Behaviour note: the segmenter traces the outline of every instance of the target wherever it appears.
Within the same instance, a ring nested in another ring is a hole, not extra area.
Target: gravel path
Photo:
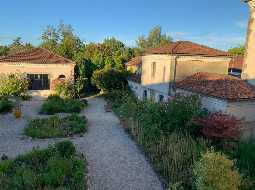
[[[87,133],[84,137],[80,137],[68,138],[73,141],[79,151],[85,155],[88,161],[89,183],[90,190],[163,190],[162,186],[158,178],[147,161],[134,142],[128,136],[120,125],[118,118],[112,113],[107,113],[103,110],[106,103],[103,98],[95,97],[87,100],[89,101],[89,107],[81,114],[85,114],[87,116],[89,124],[89,129]],[[22,119],[16,120],[13,118],[12,114],[0,115],[0,155],[5,154],[12,158],[29,151],[34,147],[39,147],[43,148],[61,139],[41,140],[33,140],[23,135],[23,130],[26,125],[27,119],[39,116],[37,114],[43,100],[34,99],[34,100],[23,103],[22,109],[23,115]]]
[[[134,142],[128,136],[120,125],[118,118],[112,113],[107,113],[103,110],[106,103],[103,98],[93,98],[89,100],[89,106],[85,113],[88,119],[90,128],[88,133],[85,137],[85,139],[80,139],[76,142],[80,150],[85,153],[89,164],[88,169],[89,169],[91,190],[159,190],[163,189],[159,180],[149,164]]]

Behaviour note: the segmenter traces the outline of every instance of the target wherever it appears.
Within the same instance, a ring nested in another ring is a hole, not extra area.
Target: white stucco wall
[[[243,118],[248,122],[254,122],[255,120],[255,101],[242,101],[240,102],[230,102],[228,103],[227,112],[234,115],[239,118]]]
[[[128,80],[128,84],[130,88],[136,97],[140,100],[144,99],[143,98],[143,91],[142,86],[138,83]]]
[[[144,100],[144,97],[143,97],[145,89],[147,92],[147,100],[149,100],[153,97],[151,97],[152,89],[145,87],[138,83],[128,80],[128,84],[130,88],[136,97],[140,100]],[[153,89],[153,93],[155,94],[155,102],[159,102],[160,98],[160,96],[163,96],[163,101],[166,102],[168,101],[169,97],[168,98],[168,93],[164,93],[154,90]]]
[[[208,111],[212,112],[216,112],[220,111],[222,112],[226,112],[227,110],[228,103],[226,101],[212,97],[205,96],[195,93],[181,89],[177,89],[176,92],[178,94],[186,96],[193,95],[197,95],[201,98],[201,102],[204,109],[205,107]]]

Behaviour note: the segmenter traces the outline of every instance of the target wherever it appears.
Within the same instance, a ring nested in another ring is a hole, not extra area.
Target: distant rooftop
[[[127,66],[131,66],[138,65],[142,64],[142,57],[140,56],[138,56],[133,58],[125,65]]]
[[[232,69],[237,69],[242,70],[244,62],[244,57],[242,56],[235,56],[237,57],[233,57],[229,64],[229,68]]]
[[[169,54],[188,55],[192,55],[209,56],[213,57],[224,56],[232,56],[229,53],[221,50],[219,50],[202,45],[195,43],[187,41],[176,41],[178,42],[173,42],[163,46],[155,48],[150,49],[146,51],[146,54]]]
[[[44,64],[75,64],[72,61],[47,50],[43,48],[32,48],[30,49],[22,50],[18,52],[11,54],[10,54],[6,56],[0,57],[0,64],[3,63],[25,63]]]
[[[251,100],[255,100],[255,88],[249,84],[245,81],[235,77],[227,75],[216,74],[204,73],[197,73],[181,81],[176,83],[176,87],[185,90],[201,94],[231,101]]]

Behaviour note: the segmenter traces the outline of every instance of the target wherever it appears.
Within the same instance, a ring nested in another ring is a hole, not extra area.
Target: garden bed
[[[120,118],[123,126],[131,135],[148,157],[155,169],[163,179],[163,182],[171,189],[182,190],[219,189],[230,190],[234,189],[247,190],[252,190],[255,185],[254,166],[255,154],[254,143],[243,143],[237,140],[233,141],[229,138],[236,133],[229,133],[230,129],[237,127],[233,121],[227,122],[232,118],[220,113],[215,122],[221,126],[225,126],[220,131],[221,135],[213,135],[216,130],[210,130],[211,134],[205,133],[209,130],[202,130],[209,128],[203,128],[196,123],[197,118],[202,118],[207,121],[209,117],[212,118],[211,114],[201,108],[201,103],[198,97],[178,97],[171,102],[166,104],[162,104],[138,101],[129,91],[115,91],[106,95],[106,98],[113,110]],[[215,139],[215,137],[220,137],[220,139]],[[223,116],[224,122],[222,121]]]
[[[25,134],[33,138],[39,138],[43,139],[48,138],[53,138],[68,137],[79,134],[85,133],[87,129],[87,120],[85,116],[81,116],[74,114],[72,115],[61,118],[57,116],[53,116],[48,118],[38,119],[40,118],[30,120],[27,128],[25,128]]]
[[[87,190],[86,169],[86,163],[85,159],[78,155],[73,144],[69,141],[64,141],[58,143],[43,150],[36,149],[25,155],[18,156],[15,160],[7,160],[0,162],[0,184],[1,190],[11,190],[15,189],[24,190],[28,189],[31,190],[44,190],[48,189],[55,190],[78,190]]]
[[[58,96],[54,95],[55,96],[49,96],[46,101],[42,105],[40,113],[43,114],[54,115],[52,114],[59,113],[78,113],[87,106],[87,101],[85,100],[79,100],[70,98],[64,99]]]

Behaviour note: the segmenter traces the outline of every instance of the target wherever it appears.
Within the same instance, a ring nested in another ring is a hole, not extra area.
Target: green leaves
[[[26,93],[28,89],[29,83],[28,81],[23,74],[12,74],[8,75],[2,74],[0,76],[0,96],[20,96],[26,94]]]

